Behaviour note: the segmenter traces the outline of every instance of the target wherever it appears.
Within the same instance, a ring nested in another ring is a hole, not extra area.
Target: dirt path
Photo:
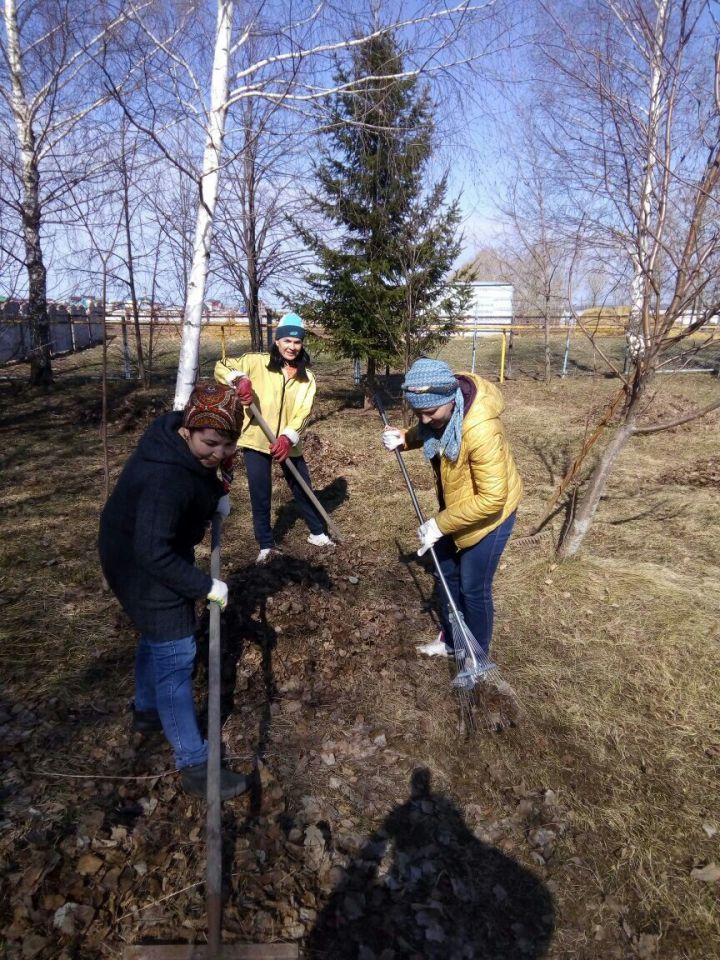
[[[225,935],[232,941],[296,940],[307,958],[374,960],[533,960],[709,959],[720,955],[714,881],[692,877],[713,862],[717,811],[711,788],[720,755],[712,714],[711,657],[712,592],[690,593],[682,562],[670,578],[628,557],[628,595],[619,588],[623,540],[599,544],[613,560],[592,560],[555,570],[544,551],[509,549],[499,580],[496,643],[501,663],[521,691],[527,716],[521,726],[498,735],[461,736],[446,663],[418,659],[414,646],[434,635],[429,573],[413,559],[410,509],[389,461],[368,453],[377,425],[348,406],[348,387],[327,392],[307,444],[315,485],[347,534],[346,545],[320,553],[305,543],[303,528],[279,497],[278,525],[286,553],[266,569],[254,568],[246,496],[240,475],[223,555],[233,597],[224,625],[225,752],[238,769],[259,768],[253,794],[224,805]],[[118,956],[125,942],[203,939],[204,807],[180,793],[165,743],[128,736],[134,634],[100,586],[94,549],[102,474],[94,387],[44,394],[3,387],[3,550],[0,586],[4,691],[0,709],[0,765],[2,772],[0,930],[5,958],[75,960]],[[146,421],[134,407],[113,426],[113,470],[117,471]],[[705,669],[680,648],[643,645],[644,636],[682,635],[703,644]],[[431,482],[420,463],[411,465],[423,498],[431,498]],[[544,469],[537,458],[524,467],[526,477]],[[626,661],[635,648],[646,658]],[[544,395],[537,392],[537,424]],[[196,687],[203,698],[203,666]]]

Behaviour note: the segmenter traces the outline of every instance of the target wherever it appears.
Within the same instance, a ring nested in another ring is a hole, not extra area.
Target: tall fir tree
[[[447,177],[432,185],[426,183],[434,136],[431,98],[415,77],[403,77],[403,56],[392,36],[384,34],[355,50],[349,71],[339,67],[336,78],[341,91],[332,98],[332,121],[316,176],[319,190],[312,203],[329,224],[331,240],[300,226],[300,233],[317,258],[320,268],[306,277],[313,296],[303,306],[309,316],[331,333],[336,351],[343,356],[365,359],[369,381],[379,365],[407,366],[417,356],[434,348],[452,329],[467,305],[469,293],[460,276],[448,277],[460,249],[458,202],[446,205]]]

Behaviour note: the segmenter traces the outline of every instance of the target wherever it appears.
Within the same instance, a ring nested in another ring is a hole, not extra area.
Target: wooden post
[[[499,382],[504,384],[505,376],[505,368],[506,350],[507,346],[506,341],[506,332],[504,327],[501,332],[501,352],[500,361]]]

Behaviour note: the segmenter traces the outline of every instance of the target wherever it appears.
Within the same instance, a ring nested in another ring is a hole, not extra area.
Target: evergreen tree
[[[467,304],[468,293],[460,278],[446,279],[461,246],[457,237],[459,214],[457,201],[446,207],[447,177],[426,189],[425,181],[433,144],[432,104],[427,90],[420,87],[416,78],[402,77],[404,59],[392,36],[383,35],[355,50],[349,72],[339,67],[336,80],[343,90],[334,96],[328,143],[316,171],[319,192],[312,202],[331,226],[331,241],[300,227],[301,234],[318,259],[320,269],[306,277],[314,296],[304,306],[306,313],[332,333],[336,351],[342,356],[366,359],[368,379],[373,377],[378,364],[408,365],[416,356],[431,349],[451,331]]]

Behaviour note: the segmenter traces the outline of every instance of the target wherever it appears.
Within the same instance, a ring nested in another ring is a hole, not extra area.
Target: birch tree
[[[574,506],[559,552],[572,557],[583,544],[615,465],[632,438],[686,423],[720,406],[720,400],[679,419],[654,410],[654,424],[647,423],[653,377],[689,339],[720,312],[720,292],[712,281],[720,268],[720,136],[720,58],[715,51],[708,4],[702,0],[600,0],[588,6],[547,10],[554,36],[542,48],[552,64],[558,97],[545,117],[548,144],[552,143],[571,201],[583,212],[577,226],[587,244],[610,245],[628,259],[631,274],[630,363],[626,372],[619,368],[595,345],[620,384],[593,436],[610,435],[582,489],[577,489]],[[589,448],[585,445],[562,483],[558,495],[578,479]]]
[[[67,178],[56,174],[69,162],[74,170],[68,179],[76,181],[84,175],[83,152],[74,152],[71,159],[63,156],[62,146],[108,98],[93,81],[96,57],[107,56],[108,46],[127,20],[123,11],[106,13],[106,8],[91,4],[79,5],[68,0],[49,0],[32,4],[21,0],[4,0],[2,7],[4,36],[0,37],[0,108],[6,109],[16,137],[18,166],[14,173],[20,186],[15,211],[21,223],[27,284],[28,316],[31,334],[30,379],[33,384],[49,384],[52,379],[50,336],[47,312],[47,272],[43,249],[43,214],[67,188]]]
[[[203,76],[187,53],[192,36],[186,29],[181,43],[157,45],[172,82],[165,87],[180,91],[181,105],[193,127],[199,130],[202,117],[203,148],[194,169],[185,164],[185,173],[195,179],[198,192],[197,214],[175,393],[175,408],[182,408],[197,378],[203,301],[209,272],[214,222],[221,176],[227,163],[234,159],[225,153],[226,124],[239,105],[251,99],[273,104],[308,118],[303,136],[318,122],[316,107],[337,91],[329,67],[332,57],[341,51],[354,49],[389,33],[402,36],[409,52],[408,76],[432,73],[449,78],[456,66],[472,58],[472,54],[454,52],[454,45],[460,36],[468,46],[478,23],[491,23],[498,0],[474,4],[464,0],[453,7],[431,0],[415,5],[411,16],[402,16],[403,3],[386,5],[383,25],[378,25],[378,7],[371,2],[366,9],[354,5],[338,6],[325,3],[279,3],[275,6],[236,10],[233,0],[218,0],[209,76]],[[140,127],[150,131],[170,159],[172,153],[165,144],[167,133],[152,110],[139,109],[134,102],[126,101],[124,108]],[[243,51],[253,48],[260,37],[272,50],[256,59],[241,57]],[[138,16],[137,23],[149,42],[157,44],[157,36],[147,17]]]

